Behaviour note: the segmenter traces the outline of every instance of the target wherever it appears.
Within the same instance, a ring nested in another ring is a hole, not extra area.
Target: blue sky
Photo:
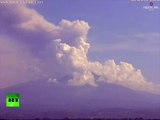
[[[147,2],[135,2],[128,0],[94,0],[83,0],[79,1],[71,0],[44,0],[42,4],[30,4],[26,5],[18,3],[16,4],[12,3],[0,4],[0,51],[1,55],[0,60],[0,88],[3,88],[32,80],[44,79],[47,81],[54,81],[54,83],[59,83],[62,78],[69,76],[66,80],[68,85],[79,86],[85,85],[94,86],[98,86],[100,82],[117,84],[135,90],[144,91],[155,94],[160,94],[160,86],[159,82],[160,78],[160,30],[160,21],[159,23],[160,15],[160,3],[154,1],[153,6]],[[155,9],[149,10],[149,6],[151,8],[155,7]]]
[[[159,82],[160,78],[160,56],[159,58],[160,52],[159,46],[160,44],[160,14],[160,10],[149,11],[144,9],[143,10],[143,6],[148,6],[149,2],[131,2],[131,0],[94,0],[96,1],[90,0],[79,0],[81,1],[75,0],[45,0],[43,4],[39,5],[31,6],[37,10],[41,14],[49,21],[57,24],[63,19],[71,20],[71,21],[79,19],[88,22],[91,27],[89,31],[88,37],[91,44],[91,48],[89,51],[89,56],[90,60],[98,60],[103,62],[109,59],[114,59],[118,63],[121,61],[125,61],[133,64],[136,68],[140,68],[145,77],[150,80],[157,82]],[[160,2],[154,2],[154,5],[160,6]]]

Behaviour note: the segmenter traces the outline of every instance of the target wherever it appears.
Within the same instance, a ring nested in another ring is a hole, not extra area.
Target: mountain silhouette
[[[66,77],[64,77],[58,81],[61,81],[57,83],[51,83],[46,80],[37,80],[24,83],[7,88],[1,89],[0,92],[0,110],[2,114],[0,114],[0,118],[34,118],[36,117],[41,118],[46,117],[55,118],[74,117],[72,118],[81,117],[88,117],[86,118],[95,117],[112,117],[110,118],[119,117],[137,117],[156,118],[160,118],[160,96],[148,93],[136,91],[118,85],[102,83],[97,87],[87,86],[71,86],[65,83],[65,79],[69,79]],[[20,108],[5,108],[5,93],[20,93]]]

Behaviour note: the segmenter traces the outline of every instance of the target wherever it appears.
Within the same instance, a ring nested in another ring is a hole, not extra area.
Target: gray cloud
[[[160,42],[160,33],[154,32],[156,33],[139,33],[128,36],[130,37],[123,35],[121,35],[121,36],[114,39],[121,39],[120,38],[123,39],[124,40],[119,42],[112,44],[114,43],[107,44],[109,43],[102,44],[98,43],[94,43],[90,50],[92,52],[103,52],[107,53],[105,52],[119,51],[123,51],[125,50],[133,52],[148,53],[155,54],[159,54],[160,52],[160,46],[159,48]]]
[[[125,62],[120,62],[119,66],[113,60],[109,60],[104,63],[101,63],[97,61],[89,61],[87,56],[90,45],[87,41],[87,37],[88,31],[90,27],[86,22],[78,20],[74,21],[62,20],[59,25],[55,25],[49,22],[41,15],[34,10],[26,7],[27,6],[2,6],[0,9],[0,35],[3,36],[0,40],[0,69],[1,73],[0,78],[0,88],[12,85],[27,81],[28,80],[34,80],[42,78],[54,78],[58,84],[57,79],[66,75],[70,75],[72,79],[68,80],[68,84],[76,86],[82,85],[86,85],[97,86],[99,82],[109,83],[121,85],[130,88],[130,89],[144,91],[156,94],[160,94],[160,85],[145,80],[140,70],[133,67],[133,65]]]

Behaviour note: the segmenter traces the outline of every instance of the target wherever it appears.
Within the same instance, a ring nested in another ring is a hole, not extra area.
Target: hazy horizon
[[[45,107],[36,114],[41,113],[45,115],[45,111],[51,113],[56,110],[55,107],[60,111],[64,111],[64,114],[79,116],[81,112],[89,111],[83,116],[100,116],[100,114],[106,117],[103,109],[117,108],[117,116],[123,116],[133,112],[133,116],[137,116],[142,115],[150,117],[158,116],[160,100],[160,1],[156,1],[118,0],[93,0],[39,0],[0,0],[0,97],[3,100],[0,103],[4,109],[3,113],[12,112],[7,108],[5,108],[5,93],[20,93],[21,97],[22,105],[20,109],[22,113],[27,116],[29,112],[22,112],[27,110],[27,105],[31,105],[28,109],[33,110],[35,106],[41,105]],[[129,108],[138,109],[145,109],[140,112],[125,110]],[[115,111],[110,112],[105,114],[112,116]],[[122,114],[118,108],[125,109]],[[101,111],[99,114],[95,114],[94,111]],[[35,99],[42,99],[43,101],[38,101]],[[46,105],[44,101],[50,103]],[[57,116],[62,116],[59,112]],[[74,110],[80,111],[74,113]],[[152,110],[151,114],[147,113]],[[51,101],[56,102],[51,104]],[[40,106],[36,108],[39,110]],[[69,113],[65,113],[69,110]]]

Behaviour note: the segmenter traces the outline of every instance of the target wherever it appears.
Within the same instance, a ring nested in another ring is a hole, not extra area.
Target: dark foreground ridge
[[[160,120],[160,119],[153,119],[155,118],[150,119],[138,118],[69,118],[68,117],[61,119],[47,118],[44,118],[40,119],[42,118],[28,119],[0,119],[1,120]]]

